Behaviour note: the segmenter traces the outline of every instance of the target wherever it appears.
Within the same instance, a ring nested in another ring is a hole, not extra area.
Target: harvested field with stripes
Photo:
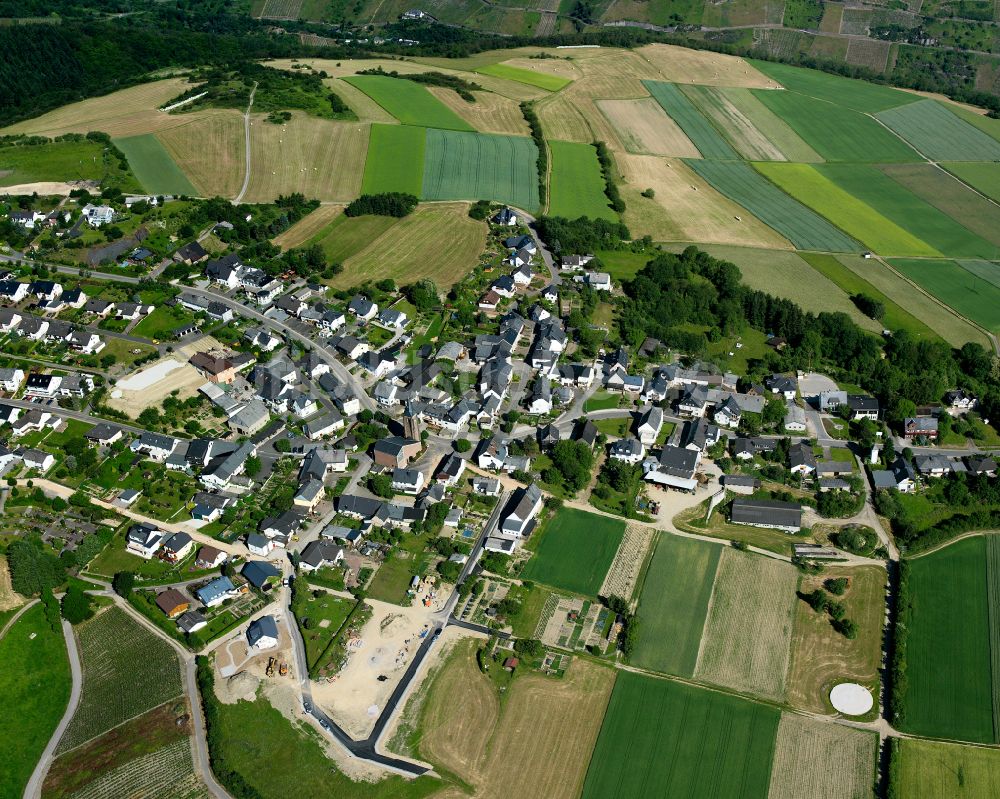
[[[626,202],[625,221],[636,236],[648,234],[658,241],[682,241],[727,244],[740,244],[777,249],[791,249],[790,242],[745,209],[717,191],[681,160],[634,155],[616,154],[616,161],[626,184],[622,189]],[[651,187],[655,193],[653,198],[642,197],[639,191]]]
[[[788,712],[781,715],[775,744],[768,799],[870,799],[875,778],[878,738],[875,733],[811,720]]]
[[[706,159],[734,160],[738,158],[736,153],[710,123],[675,84],[647,80],[642,83],[654,98],[677,123]]]
[[[700,86],[689,86],[682,89],[684,93],[697,107],[706,116],[720,129],[742,157],[751,160],[771,160],[782,161],[787,160],[781,149],[759,130],[755,126],[751,119],[734,105],[722,91]]]
[[[281,126],[266,122],[264,115],[252,115],[251,144],[251,177],[245,199],[249,202],[271,202],[281,195],[299,192],[322,201],[348,201],[360,194],[370,126],[365,124],[329,121],[295,112],[291,121]]]
[[[694,675],[696,679],[778,701],[784,698],[794,619],[798,573],[794,566],[774,559],[726,548],[722,552],[705,626],[704,636]]]
[[[628,153],[697,158],[701,155],[691,141],[655,100],[650,98],[619,100],[597,100],[596,105],[615,129],[619,139]]]
[[[468,103],[453,90],[442,87],[428,87],[430,93],[479,132],[519,136],[529,136],[530,132],[521,112],[518,102],[491,92],[474,92],[476,103]]]
[[[345,288],[357,285],[364,281],[392,278],[399,284],[413,282],[426,277],[433,280],[440,289],[447,289],[467,274],[477,262],[486,242],[486,225],[468,217],[468,203],[421,205],[410,216],[398,221],[361,251],[344,261],[344,270],[330,282],[334,287]],[[442,231],[447,231],[449,245],[444,249],[441,245]]]
[[[170,78],[142,84],[105,95],[70,104],[32,119],[24,121],[0,130],[1,135],[34,134],[52,137],[72,132],[85,133],[92,131],[103,131],[112,136],[128,136],[157,131],[186,123],[187,115],[163,113],[156,110],[191,87],[185,78]]]
[[[343,207],[334,205],[324,205],[314,210],[294,225],[271,241],[284,250],[300,247],[310,242],[342,214]]]
[[[206,197],[219,196],[229,198],[234,198],[241,188],[245,169],[244,127],[242,116],[238,111],[221,109],[189,115],[185,124],[161,131],[155,135],[194,185],[200,195]]]
[[[801,249],[843,252],[861,252],[861,245],[828,221],[772,184],[747,164],[691,160],[685,163],[717,190],[750,211]]]
[[[636,53],[645,59],[663,75],[663,79],[675,82],[714,86],[727,86],[753,88],[779,88],[779,82],[758,70],[752,62],[739,57],[716,53],[706,50],[698,50],[663,44],[650,44],[637,49]]]

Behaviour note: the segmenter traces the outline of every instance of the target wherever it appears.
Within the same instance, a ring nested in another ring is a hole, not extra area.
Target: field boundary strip
[[[990,636],[990,649],[992,684],[992,705],[994,732],[994,742],[1000,743],[1000,534],[987,534],[986,539],[986,560],[988,599],[988,612]]]

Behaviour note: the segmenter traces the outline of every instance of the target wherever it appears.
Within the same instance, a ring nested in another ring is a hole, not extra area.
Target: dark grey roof
[[[795,503],[769,500],[743,499],[739,498],[733,501],[731,516],[732,521],[736,522],[781,527],[800,527],[802,513],[801,506]]]

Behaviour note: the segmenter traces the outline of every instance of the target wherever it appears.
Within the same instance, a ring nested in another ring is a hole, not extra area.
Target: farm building
[[[802,508],[799,504],[788,502],[737,498],[732,502],[731,517],[732,523],[752,526],[778,529],[793,533],[801,529]]]

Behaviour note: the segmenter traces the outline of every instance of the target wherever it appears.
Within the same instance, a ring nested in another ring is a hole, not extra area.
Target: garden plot
[[[65,752],[99,735],[128,720],[181,695],[182,691],[181,674],[177,656],[170,645],[130,617],[126,611],[114,606],[76,628],[83,671],[83,687],[79,705],[58,746],[58,752]]]
[[[608,637],[605,631],[614,620],[609,620],[610,612],[597,602],[552,594],[548,599],[536,632],[536,637],[548,646],[574,650],[582,650],[591,646],[597,646],[603,651],[608,643]],[[554,608],[549,614],[550,606],[554,601]]]
[[[725,548],[721,556],[705,626],[704,636],[694,675],[697,679],[779,701],[784,698],[795,609],[798,571],[787,562]]]
[[[633,594],[653,539],[653,531],[646,526],[630,525],[626,529],[625,535],[605,578],[598,595],[603,597],[616,596],[629,600]]]

